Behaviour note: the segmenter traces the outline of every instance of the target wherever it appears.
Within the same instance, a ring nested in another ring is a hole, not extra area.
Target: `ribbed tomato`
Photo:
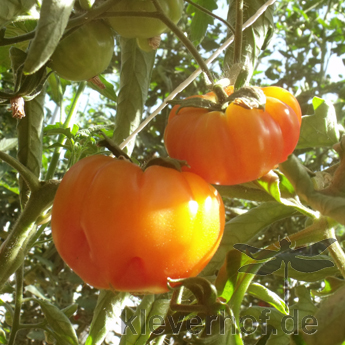
[[[128,38],[149,38],[157,36],[166,31],[167,27],[161,20],[147,17],[130,17],[116,16],[108,19],[109,24],[122,36]],[[155,12],[156,8],[151,0],[122,0],[113,6],[110,11],[113,12],[122,12],[126,11],[135,12]],[[172,22],[177,23],[180,19],[182,15],[184,4],[184,0],[158,0],[159,3],[164,13]]]
[[[51,58],[49,65],[57,74],[65,79],[75,81],[81,81],[90,79],[102,73],[108,66],[112,58],[114,47],[114,37],[111,29],[106,23],[101,20],[97,20],[88,23],[82,26],[63,39],[58,45]]]
[[[200,177],[192,173],[178,171],[171,168],[153,165],[143,171],[136,165],[127,161],[97,155],[82,159],[67,172],[60,185],[53,204],[51,225],[53,237],[56,247],[62,258],[84,281],[97,288],[136,292],[161,293],[167,291],[167,278],[185,278],[197,275],[206,265],[216,251],[221,239],[225,221],[224,208],[221,198],[215,189]]]
[[[164,136],[166,149],[171,157],[187,161],[190,167],[183,170],[196,173],[212,184],[233,185],[254,180],[264,175],[278,164],[286,160],[288,155],[292,153],[298,141],[301,122],[301,109],[295,97],[287,91],[278,87],[261,88],[266,96],[266,104],[265,109],[246,109],[239,105],[232,103],[224,111],[210,111],[206,109],[189,107],[183,108],[177,113],[178,105],[173,108],[170,114]],[[216,101],[216,96],[212,92],[202,96],[194,96]],[[225,90],[229,95],[233,93],[233,87],[229,87]]]

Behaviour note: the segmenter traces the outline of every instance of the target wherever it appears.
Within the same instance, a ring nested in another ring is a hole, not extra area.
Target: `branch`
[[[16,159],[9,155],[4,152],[0,151],[0,158],[13,168],[18,171],[18,172],[28,186],[31,192],[35,192],[34,191],[39,189],[40,185],[40,183],[38,179],[34,173],[33,173],[26,167]]]
[[[30,241],[35,233],[36,232],[35,223],[37,219],[46,209],[50,207],[52,203],[59,184],[59,181],[48,181],[40,185],[39,189],[32,192],[28,201],[13,228],[6,239],[2,244],[0,248],[0,289],[5,284],[8,279],[23,263]]]
[[[199,68],[190,75],[187,79],[171,92],[161,105],[157,107],[155,111],[143,121],[131,135],[130,135],[119,145],[120,149],[124,149],[128,144],[131,141],[135,138],[137,134],[141,132],[151,120],[155,117],[167,106],[167,102],[173,99],[198,77],[202,72],[201,68]],[[276,0],[268,0],[263,6],[259,8],[257,12],[245,22],[242,29],[244,30],[253,24],[266,10],[270,5],[274,4]],[[233,35],[227,39],[225,43],[220,47],[205,61],[206,65],[210,64],[235,40]]]
[[[162,8],[159,3],[158,0],[152,0],[156,8],[159,15],[159,19],[177,36],[190,52],[197,62],[202,70],[207,75],[209,80],[212,85],[213,83],[214,78],[212,74],[209,70],[207,65],[201,56],[196,48],[192,43],[184,34],[165,14],[162,9]]]
[[[226,25],[233,34],[235,34],[235,30],[228,21],[227,21],[220,17],[216,15],[212,12],[194,2],[190,0],[184,0],[201,11],[216,19],[217,19]]]
[[[19,269],[16,272],[16,284],[15,303],[15,307],[13,319],[13,323],[12,325],[10,338],[8,344],[9,345],[14,345],[17,332],[19,330],[20,320],[20,315],[23,297],[23,285],[24,267],[22,264]]]

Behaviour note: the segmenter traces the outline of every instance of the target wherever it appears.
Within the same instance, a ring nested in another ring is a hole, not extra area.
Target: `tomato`
[[[261,88],[267,99],[265,109],[246,109],[233,103],[228,106],[225,111],[210,111],[206,109],[189,107],[183,108],[177,113],[178,105],[173,108],[170,114],[164,136],[165,145],[168,152],[171,157],[187,161],[190,167],[183,170],[198,174],[208,182],[213,184],[232,185],[251,181],[261,177],[278,164],[286,160],[288,155],[292,153],[298,141],[301,122],[301,110],[297,100],[287,91],[278,87]],[[213,92],[202,96],[194,96],[216,101],[216,97]],[[229,95],[233,93],[232,85],[225,90]]]
[[[220,196],[217,191],[200,177],[194,174],[156,165],[150,166],[144,172],[136,165],[127,161],[114,159],[106,156],[97,155],[82,159],[67,172],[59,187],[53,204],[51,225],[53,238],[57,249],[64,261],[86,282],[94,287],[121,291],[157,293],[167,292],[167,278],[185,278],[197,275],[206,265],[215,252],[221,240],[225,220],[224,207]]]
[[[108,66],[112,58],[114,47],[114,37],[111,28],[104,22],[99,20],[90,22],[82,26],[61,40],[52,56],[49,65],[56,73],[67,80],[78,81],[87,80],[102,73]]]
[[[149,38],[157,36],[166,31],[167,29],[166,25],[158,19],[141,17],[122,17],[113,17],[108,19],[109,24],[122,36],[128,38]],[[134,11],[153,12],[157,10],[151,0],[122,0],[112,7],[110,11],[113,12],[129,11],[134,12]],[[159,3],[163,10],[170,20],[177,24],[182,15],[184,4],[184,0],[159,0]]]

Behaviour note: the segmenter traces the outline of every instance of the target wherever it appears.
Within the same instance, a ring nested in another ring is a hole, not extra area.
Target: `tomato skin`
[[[109,25],[122,36],[128,38],[149,38],[157,36],[166,31],[167,29],[166,25],[158,19],[141,17],[119,17],[108,18]],[[151,0],[122,0],[111,8],[111,12],[134,11],[138,12],[142,11],[149,12],[153,12],[157,10]],[[159,3],[163,10],[170,20],[177,24],[182,15],[184,4],[184,0],[159,0]]]
[[[175,106],[170,113],[164,136],[165,145],[170,157],[188,161],[190,168],[186,167],[182,169],[198,174],[208,182],[213,184],[232,185],[251,181],[261,177],[278,164],[286,160],[288,155],[292,153],[298,141],[301,121],[301,111],[297,101],[289,92],[277,87],[263,88],[263,92],[267,95],[266,110],[256,109],[245,109],[233,103],[228,106],[225,113],[218,111],[211,111],[189,107],[181,109],[177,115],[176,112],[179,106]],[[215,101],[216,99],[214,93],[209,93],[200,97]],[[228,87],[225,91],[229,94],[233,94],[233,87]]]
[[[90,22],[82,26],[63,39],[58,45],[52,56],[49,65],[58,75],[65,79],[75,81],[80,81],[87,80],[102,73],[108,66],[112,57],[114,49],[114,37],[111,28],[104,22],[99,20]]]
[[[167,291],[167,277],[176,278],[184,278],[197,275],[206,265],[216,251],[222,237],[225,219],[224,207],[220,196],[214,188],[197,175],[159,166],[150,166],[144,172],[137,166],[126,161],[98,155],[82,159],[67,172],[60,185],[55,198],[52,213],[52,233],[57,250],[66,263],[86,282],[98,288],[122,291],[160,293]]]

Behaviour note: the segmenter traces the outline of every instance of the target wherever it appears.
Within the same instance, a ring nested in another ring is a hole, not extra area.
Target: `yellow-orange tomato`
[[[200,177],[191,173],[154,165],[143,171],[136,165],[126,161],[98,155],[85,158],[74,165],[65,175],[59,187],[53,204],[51,225],[54,242],[59,253],[64,260],[84,281],[97,288],[136,292],[158,293],[167,292],[167,278],[185,278],[197,275],[206,265],[216,251],[222,237],[225,219],[224,208],[221,198],[215,189]]]
[[[286,160],[288,155],[292,153],[298,142],[301,122],[301,109],[295,97],[287,91],[278,87],[261,88],[266,96],[266,103],[265,110],[259,109],[246,109],[233,103],[228,106],[225,111],[210,111],[206,109],[189,107],[183,108],[177,113],[178,105],[173,108],[170,114],[164,136],[165,145],[170,156],[182,160],[186,160],[190,167],[183,168],[187,171],[193,172],[204,178],[207,182],[215,184],[232,185],[251,181],[261,177],[278,164]],[[194,96],[216,101],[216,96],[212,92],[202,96]],[[225,88],[228,95],[233,94],[233,86]]]

